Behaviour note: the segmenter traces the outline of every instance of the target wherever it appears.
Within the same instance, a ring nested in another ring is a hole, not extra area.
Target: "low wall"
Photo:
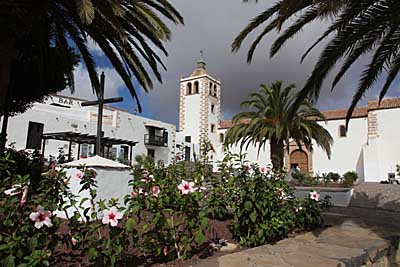
[[[314,190],[320,193],[320,199],[322,199],[326,196],[330,196],[331,198],[330,200],[334,207],[335,206],[344,207],[348,207],[350,203],[351,199],[353,195],[353,188],[339,188],[319,187],[304,187],[296,186],[294,194],[297,198],[304,198],[309,197],[309,193]]]

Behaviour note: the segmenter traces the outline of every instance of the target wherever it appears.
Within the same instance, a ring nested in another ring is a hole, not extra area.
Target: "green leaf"
[[[134,219],[130,218],[126,221],[126,229],[128,232],[132,232],[135,228],[135,223]]]
[[[204,229],[208,227],[208,218],[207,217],[203,217],[201,220],[201,227]]]
[[[196,234],[195,240],[197,244],[202,244],[205,240],[206,239],[204,234],[203,231],[204,230],[199,230]]]
[[[8,255],[10,256],[6,257],[4,264],[5,267],[14,267],[15,265],[15,257],[12,255]]]
[[[244,205],[244,206],[247,211],[251,211],[251,210],[253,207],[253,205],[251,201],[246,201]]]
[[[250,218],[253,223],[255,223],[257,219],[257,215],[255,211],[254,211],[250,214]]]
[[[89,248],[89,258],[92,260],[96,259],[98,254],[96,249],[92,247],[93,248]]]
[[[38,244],[38,240],[37,237],[33,236],[29,241],[29,249],[31,250],[35,250]]]

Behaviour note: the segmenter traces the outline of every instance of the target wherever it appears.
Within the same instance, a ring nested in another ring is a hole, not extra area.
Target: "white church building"
[[[201,144],[208,139],[214,149],[208,156],[214,162],[222,159],[225,153],[223,143],[226,131],[232,126],[232,121],[221,121],[221,98],[222,82],[208,74],[204,60],[200,58],[196,68],[189,77],[180,79],[179,118],[179,131],[176,131],[175,125],[138,116],[121,109],[105,106],[103,122],[104,139],[108,145],[104,150],[106,157],[132,163],[136,155],[148,155],[168,165],[175,160],[192,160],[200,158]],[[386,180],[389,173],[396,173],[396,164],[400,164],[400,144],[399,137],[400,99],[384,99],[378,107],[377,101],[370,101],[367,106],[357,108],[353,114],[348,133],[345,128],[345,117],[347,110],[338,110],[324,111],[327,122],[320,122],[330,133],[334,140],[331,159],[315,144],[312,151],[300,150],[293,142],[285,156],[285,168],[290,169],[297,166],[303,171],[311,175],[333,172],[344,173],[348,171],[357,171],[361,181],[377,181]],[[93,142],[97,127],[97,106],[82,107],[81,103],[86,100],[69,97],[53,95],[48,97],[44,103],[35,103],[32,109],[9,120],[8,135],[8,145],[14,144],[17,149],[35,149],[43,151],[46,158],[57,157],[60,147],[66,154],[70,153],[73,159],[89,157],[95,152]],[[244,152],[250,162],[258,162],[261,166],[271,163],[269,147],[267,144],[257,158],[257,149],[251,146]],[[229,149],[235,153],[239,152],[238,146]],[[78,137],[79,143],[75,142]]]
[[[400,98],[383,100],[380,105],[375,101],[370,101],[367,106],[357,108],[354,112],[347,132],[345,126],[345,119],[347,110],[337,110],[323,111],[328,122],[320,122],[330,133],[334,140],[331,158],[329,159],[324,151],[314,143],[312,151],[300,150],[294,142],[289,145],[289,151],[285,151],[285,166],[287,170],[296,167],[311,175],[317,175],[330,172],[335,172],[342,174],[348,171],[356,171],[361,181],[377,182],[378,181],[387,180],[388,173],[396,173],[396,165],[400,163],[400,142],[399,135],[400,127],[398,121],[400,117]],[[177,137],[177,143],[185,142],[186,156],[193,159],[193,155],[199,155],[201,144],[206,140],[210,141],[214,150],[208,156],[213,162],[223,159],[225,153],[223,143],[226,131],[232,126],[232,121],[221,121],[221,82],[213,77],[207,72],[205,61],[201,57],[196,68],[189,77],[180,79],[179,131]],[[261,165],[270,164],[270,149],[267,144],[257,157],[257,148],[250,146],[246,151],[242,151],[250,162],[257,162]],[[236,146],[229,148],[232,153],[239,153],[240,149]]]

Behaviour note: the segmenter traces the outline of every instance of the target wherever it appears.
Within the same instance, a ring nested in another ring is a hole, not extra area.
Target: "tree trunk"
[[[16,56],[17,52],[14,46],[14,41],[6,36],[0,43],[0,99],[0,109],[1,111],[4,107],[9,87],[11,68],[12,63]]]
[[[270,141],[270,146],[271,150],[270,151],[270,155],[274,170],[280,171],[283,169],[284,165],[284,145],[283,141],[279,141],[274,138],[273,137]]]
[[[2,127],[0,135],[0,156],[3,155],[4,155],[7,139],[7,131],[9,116],[9,112],[7,107],[6,106],[2,120]]]

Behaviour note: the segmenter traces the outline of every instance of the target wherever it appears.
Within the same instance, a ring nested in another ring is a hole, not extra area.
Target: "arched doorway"
[[[301,172],[308,174],[309,174],[309,170],[308,157],[306,152],[299,150],[294,150],[290,155],[290,166],[291,170],[293,168],[299,167]]]

